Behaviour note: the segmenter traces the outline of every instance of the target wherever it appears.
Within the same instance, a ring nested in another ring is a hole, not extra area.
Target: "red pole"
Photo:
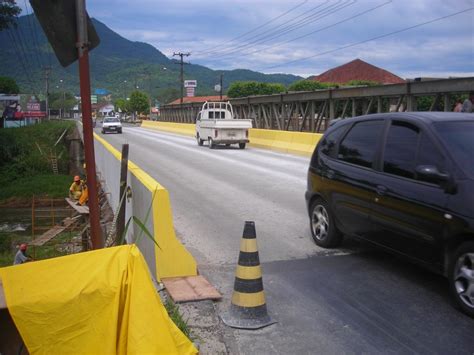
[[[87,181],[87,185],[89,196],[89,206],[90,228],[91,240],[93,249],[99,249],[104,247],[104,242],[101,235],[100,222],[100,213],[98,199],[95,159],[93,133],[90,82],[87,30],[87,20],[85,6],[85,0],[76,0],[77,25],[78,41],[79,65],[80,86],[82,113],[83,133],[85,154]]]

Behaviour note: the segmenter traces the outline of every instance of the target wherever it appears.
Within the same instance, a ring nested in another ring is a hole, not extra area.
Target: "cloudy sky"
[[[386,69],[406,78],[424,76],[474,76],[474,0],[262,0],[101,0],[87,2],[89,13],[126,38],[151,44],[170,57],[174,51],[192,52],[189,61],[216,69],[230,69],[243,68],[269,73],[280,72],[298,74],[304,76],[318,74],[328,69],[354,59],[359,58]],[[416,25],[422,25],[406,31],[390,34]]]

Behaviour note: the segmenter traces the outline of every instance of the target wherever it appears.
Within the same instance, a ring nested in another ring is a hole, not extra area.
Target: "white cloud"
[[[206,57],[201,51],[217,46],[253,29],[303,2],[286,0],[189,0],[185,1],[167,0],[156,1],[152,0],[103,0],[89,3],[89,14],[97,17],[126,38],[150,43],[169,56],[178,49],[195,53],[189,60],[217,69],[247,68],[253,70],[277,71],[299,74],[316,74],[358,57],[407,78],[418,72],[442,76],[452,73],[470,75],[474,70],[474,11],[382,39],[293,64],[271,69],[267,67],[306,57],[426,21],[474,6],[473,0],[457,0],[448,2],[443,0],[394,0],[389,4],[370,13],[296,41],[291,39],[328,26],[366,9],[382,4],[388,0],[360,0],[353,5],[267,43],[258,43],[240,49],[228,57],[218,56],[216,52]],[[263,28],[231,43],[236,47],[244,45],[246,39],[284,22],[320,4],[324,4],[324,0],[310,0],[293,12]],[[268,45],[275,45],[284,41],[291,41],[284,45],[268,49]],[[338,2],[331,1],[332,6]]]

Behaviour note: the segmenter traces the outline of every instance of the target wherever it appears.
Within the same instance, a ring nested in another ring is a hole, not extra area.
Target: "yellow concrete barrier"
[[[311,156],[316,146],[323,134],[313,133],[258,129],[251,129],[249,132],[250,146],[267,149],[292,154],[307,156]],[[146,121],[142,121],[142,127],[191,136],[195,137],[195,125],[191,124],[166,122]]]
[[[160,122],[154,121],[144,120],[140,126],[144,128],[155,129],[168,132],[180,134],[195,137],[195,125],[193,124],[174,123],[170,122]]]
[[[152,197],[153,236],[160,247],[155,246],[156,274],[159,279],[171,277],[192,276],[197,275],[197,264],[194,258],[181,243],[176,237],[173,222],[172,211],[168,191],[138,166],[129,160],[129,170],[149,191]],[[121,153],[101,137],[94,133],[95,140],[101,144],[120,161]]]

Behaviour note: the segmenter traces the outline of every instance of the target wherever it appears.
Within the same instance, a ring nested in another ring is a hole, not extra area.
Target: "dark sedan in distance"
[[[328,248],[340,246],[343,234],[359,238],[407,258],[447,277],[451,293],[457,305],[467,314],[474,318],[474,114],[434,112],[408,112],[369,115],[338,121],[327,130],[316,147],[310,163],[306,196],[312,236],[317,245]]]

